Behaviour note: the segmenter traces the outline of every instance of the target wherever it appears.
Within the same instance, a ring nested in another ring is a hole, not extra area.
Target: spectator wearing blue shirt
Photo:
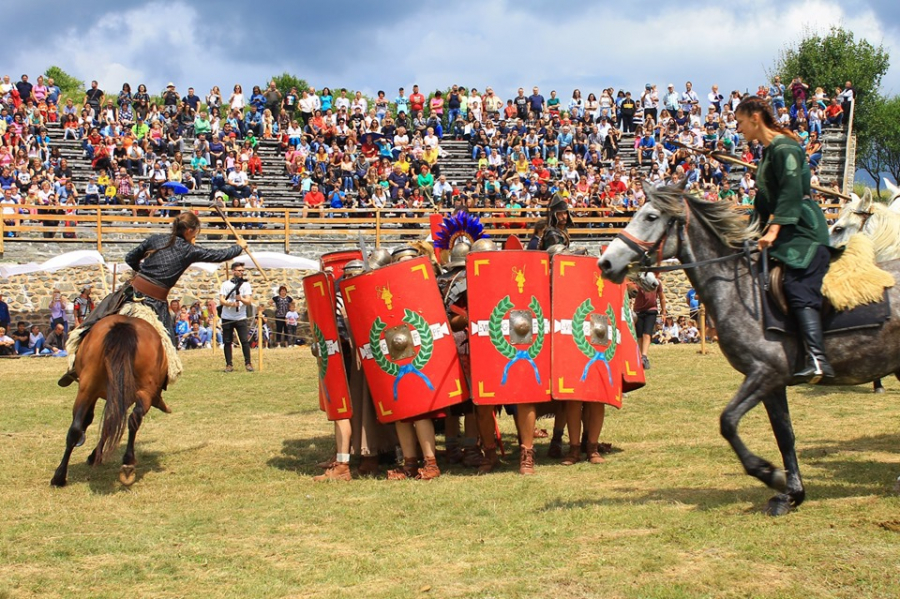
[[[402,112],[409,115],[409,99],[404,94],[404,88],[400,87],[398,91],[398,97],[394,101],[397,113],[398,114]]]
[[[691,288],[686,295],[686,299],[689,306],[691,320],[698,321],[700,306],[700,299],[695,289]]]
[[[11,319],[9,310],[8,305],[3,299],[2,293],[0,296],[0,327],[4,328],[5,330],[9,330],[10,321]]]
[[[250,109],[245,116],[244,123],[245,131],[252,131],[256,137],[260,137],[262,134],[262,114],[256,104],[251,104]]]
[[[784,98],[785,86],[782,84],[779,76],[775,76],[772,84],[769,88],[769,96],[772,103],[773,109],[777,111],[780,108],[785,108],[785,103]]]
[[[652,160],[654,148],[656,144],[654,139],[649,131],[645,131],[644,135],[639,143],[638,163],[642,166],[644,160]]]
[[[533,94],[528,99],[530,112],[533,112],[536,119],[540,119],[544,110],[545,98],[539,93],[539,89],[536,85],[533,89]]]
[[[260,86],[254,86],[252,94],[249,100],[249,104],[252,106],[255,106],[260,115],[265,108],[266,104],[265,96],[261,92]]]

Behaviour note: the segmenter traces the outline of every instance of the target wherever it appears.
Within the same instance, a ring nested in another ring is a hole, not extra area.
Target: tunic
[[[781,229],[769,252],[771,256],[782,262],[789,268],[805,269],[810,265],[820,246],[829,247],[828,225],[820,207],[810,196],[810,170],[801,146],[788,137],[779,134],[765,150],[757,175],[757,193],[754,210],[762,227],[770,222],[781,225]]]

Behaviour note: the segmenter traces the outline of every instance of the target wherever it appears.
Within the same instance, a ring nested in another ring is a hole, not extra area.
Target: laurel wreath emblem
[[[489,319],[489,334],[492,344],[498,352],[506,358],[511,360],[516,358],[517,350],[506,338],[502,330],[503,318],[514,305],[507,294],[494,308]],[[535,359],[541,352],[544,342],[544,315],[540,304],[536,297],[532,296],[529,306],[538,323],[537,335],[527,352],[531,359]]]
[[[412,326],[417,331],[420,338],[419,350],[410,365],[418,371],[425,367],[433,355],[434,341],[432,331],[426,320],[419,314],[414,312],[409,309],[405,309],[402,321]],[[369,338],[371,351],[376,364],[388,375],[395,377],[400,373],[400,366],[393,362],[382,352],[380,342],[383,331],[387,328],[387,324],[378,316],[372,325]]]
[[[592,358],[598,353],[593,347],[584,333],[584,323],[590,313],[594,311],[594,307],[589,297],[580,305],[573,316],[573,337],[576,345],[581,352],[587,357]],[[618,329],[615,323],[615,313],[611,305],[607,305],[606,315],[612,325],[613,329],[609,347],[603,353],[604,360],[608,361],[613,358],[616,350],[617,342],[617,333]]]
[[[329,360],[327,345],[324,335],[318,325],[314,324],[313,327],[313,332],[318,352],[318,374],[320,381],[325,379],[328,366],[328,358]]]

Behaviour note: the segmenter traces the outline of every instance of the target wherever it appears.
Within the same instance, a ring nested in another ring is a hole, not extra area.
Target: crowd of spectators
[[[596,207],[628,212],[642,204],[643,185],[686,180],[690,189],[706,198],[753,205],[753,176],[742,177],[736,186],[727,182],[731,166],[686,150],[685,146],[722,152],[751,163],[758,162],[762,149],[756,141],[742,139],[733,111],[743,95],[735,89],[726,98],[715,85],[701,96],[688,81],[680,92],[670,83],[663,92],[649,82],[640,93],[610,88],[584,96],[577,88],[567,100],[553,90],[546,98],[536,86],[504,101],[489,85],[484,92],[457,85],[425,96],[416,84],[408,95],[402,87],[392,100],[381,90],[372,101],[358,92],[292,88],[283,94],[273,81],[246,94],[236,84],[227,97],[215,86],[202,99],[191,86],[183,95],[170,82],[155,100],[143,84],[107,95],[94,80],[81,98],[63,97],[53,80],[39,76],[33,85],[26,74],[13,84],[6,75],[0,84],[0,179],[3,218],[12,223],[16,203],[48,207],[45,213],[66,214],[80,204],[106,203],[127,206],[132,215],[164,213],[177,199],[165,182],[177,182],[262,215],[265,205],[255,178],[264,175],[258,140],[274,139],[282,150],[283,172],[268,175],[288,179],[307,215],[340,215],[329,210],[348,207],[365,210],[473,206],[535,214],[555,193],[567,198],[574,210]],[[822,127],[841,127],[855,95],[851,82],[829,95],[820,87],[813,90],[797,76],[787,87],[776,76],[770,85],[760,85],[756,93],[769,100],[777,117],[799,134],[814,169],[822,157]],[[47,123],[59,123],[66,138],[78,140],[95,173],[82,190],[74,187],[71,168],[47,134]],[[477,170],[466,181],[450,181],[441,173],[442,139],[466,140]],[[622,143],[634,144],[638,165],[624,163],[620,155]]]

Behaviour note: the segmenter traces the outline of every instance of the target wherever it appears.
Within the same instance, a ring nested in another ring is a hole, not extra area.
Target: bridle
[[[685,217],[683,221],[677,217],[671,215],[666,223],[664,231],[660,238],[655,242],[642,240],[625,230],[616,235],[615,239],[619,239],[627,246],[641,255],[638,261],[639,270],[643,272],[667,272],[690,269],[740,258],[746,258],[749,267],[751,264],[751,255],[760,251],[750,247],[750,241],[745,241],[743,249],[737,253],[703,260],[664,266],[657,265],[663,260],[663,250],[674,228],[677,235],[677,247],[675,255],[680,255],[687,242],[687,230],[690,220],[691,211],[689,205],[685,201]]]

